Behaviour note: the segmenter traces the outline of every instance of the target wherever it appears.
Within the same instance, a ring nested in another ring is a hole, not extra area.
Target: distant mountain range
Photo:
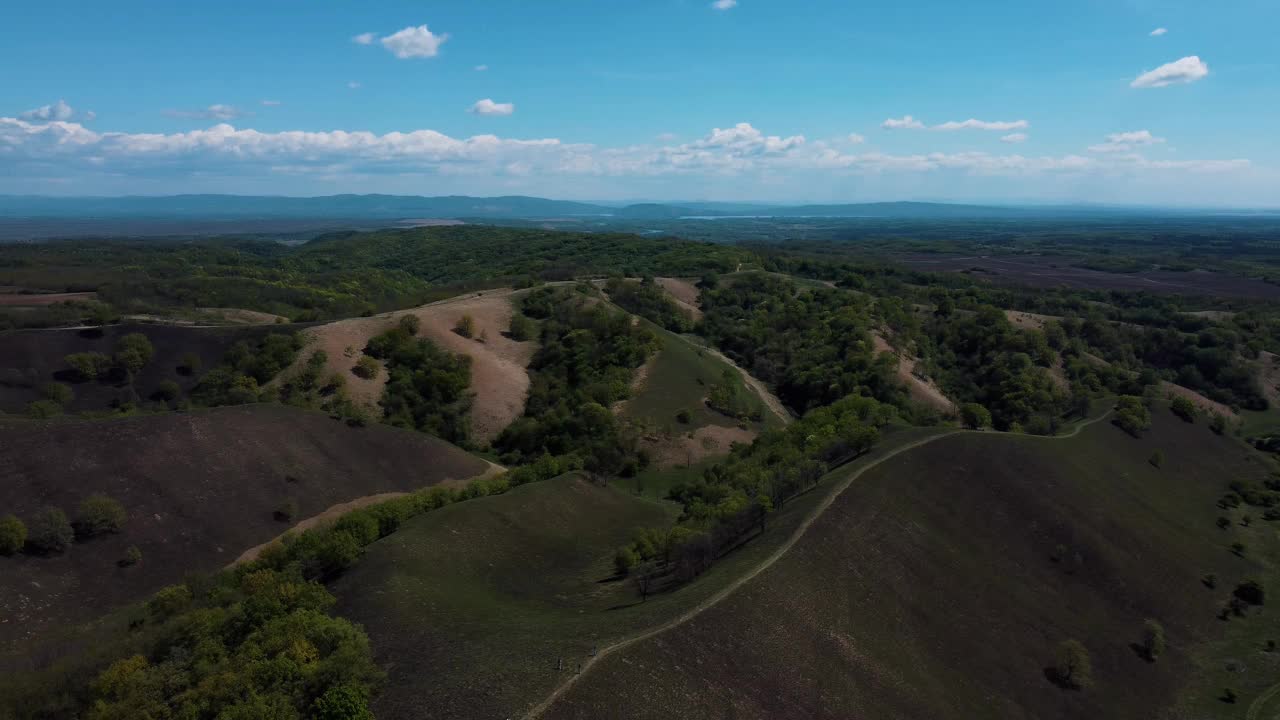
[[[60,197],[0,195],[0,218],[23,218],[288,219],[328,219],[392,221],[422,219],[547,219],[577,217],[598,217],[625,220],[672,220],[684,218],[751,217],[901,218],[905,219],[1075,217],[1086,215],[1211,213],[1207,210],[1181,212],[1164,209],[1124,208],[1100,206],[1007,206],[914,202],[884,202],[820,205],[781,205],[711,202],[647,203],[616,206],[522,196],[480,197],[457,196],[339,195],[316,197],[205,195],[90,197]]]

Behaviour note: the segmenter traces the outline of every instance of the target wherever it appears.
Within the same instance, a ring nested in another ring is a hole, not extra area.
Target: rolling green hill
[[[1150,435],[1136,441],[1107,423],[1094,424],[1072,439],[954,434],[893,458],[854,482],[786,556],[725,600],[689,621],[607,656],[543,715],[548,718],[595,718],[1025,717],[1050,718],[1243,717],[1244,706],[1216,700],[1229,682],[1246,701],[1274,680],[1259,650],[1275,624],[1255,609],[1227,623],[1216,617],[1237,583],[1246,577],[1270,577],[1276,542],[1270,527],[1218,529],[1216,503],[1229,479],[1263,479],[1268,469],[1251,450],[1160,411]],[[1092,655],[1095,683],[1083,691],[1061,689],[1048,679],[1057,644],[1071,637],[1083,643]],[[1168,652],[1153,664],[1129,647],[1140,639],[1144,618],[1156,618],[1168,632]],[[1230,553],[1229,544],[1247,534],[1244,558]],[[1215,590],[1200,581],[1208,572],[1218,576]],[[1165,455],[1159,469],[1148,461],[1157,449]]]

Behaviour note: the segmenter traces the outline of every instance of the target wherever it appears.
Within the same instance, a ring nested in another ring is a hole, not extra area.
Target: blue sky
[[[740,0],[373,2],[278,0],[209,3],[64,1],[10,9],[0,33],[0,193],[147,194],[222,192],[306,195],[348,192],[527,194],[591,200],[682,199],[820,202],[915,199],[1003,202],[1089,202],[1280,207],[1280,98],[1279,3],[1269,0],[884,1]]]

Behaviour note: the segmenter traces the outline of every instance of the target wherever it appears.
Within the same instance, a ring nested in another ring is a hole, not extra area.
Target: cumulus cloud
[[[479,72],[486,72],[490,67],[486,64],[481,64],[473,67],[474,71]]]
[[[784,177],[789,171],[811,177],[816,173],[854,174],[951,172],[977,175],[1026,176],[1065,173],[1229,173],[1249,167],[1247,159],[1152,161],[1135,152],[1100,155],[1029,156],[980,152],[895,154],[841,151],[842,144],[806,143],[804,135],[770,135],[745,122],[713,130],[692,142],[612,147],[564,142],[557,138],[515,139],[486,134],[458,139],[430,129],[380,134],[344,130],[263,132],[220,123],[206,129],[167,134],[151,133],[95,132],[74,121],[35,122],[0,116],[0,177],[65,178],[83,175],[163,179],[172,182],[195,176],[254,177],[282,173],[341,179],[375,174],[394,175],[425,174],[484,177],[658,177],[663,176]],[[1150,145],[1158,140],[1137,132],[1115,134],[1116,141]]]
[[[906,115],[899,119],[890,118],[885,120],[880,126],[885,129],[924,129],[924,124],[914,118],[910,115]]]
[[[20,119],[33,122],[66,121],[71,119],[75,115],[73,108],[60,98],[56,103],[46,105],[23,112],[19,115]]]
[[[1019,144],[1025,142],[1030,137],[1025,133],[1011,133],[1000,138],[1001,142],[1012,144]]]
[[[515,107],[513,103],[496,103],[492,99],[486,98],[475,102],[469,110],[472,114],[487,115],[510,115],[514,113]]]
[[[407,27],[391,35],[384,37],[380,40],[381,44],[398,58],[402,59],[419,58],[429,58],[437,56],[441,45],[449,39],[449,34],[433,34],[426,24],[415,27]]]
[[[1168,32],[1167,28],[1162,27],[1158,27],[1150,32],[1149,35],[1153,37],[1157,37],[1165,35]]]
[[[970,118],[964,121],[950,121],[931,127],[935,130],[948,131],[970,129],[1007,132],[1011,130],[1022,130],[1028,128],[1030,124],[1027,120],[1005,121],[984,121]]]
[[[856,133],[852,133],[847,136],[848,143],[849,142],[852,144],[860,144],[864,143],[866,139],[863,135]]]
[[[375,39],[376,34],[372,32],[366,32],[354,36],[350,39],[355,43],[361,45],[371,45]]]
[[[224,104],[215,104],[201,110],[167,110],[163,113],[172,118],[214,120],[225,121],[240,118],[251,114],[233,106]]]
[[[737,0],[716,0],[711,5],[712,8],[720,11],[732,9],[738,5]]]
[[[1194,82],[1203,78],[1209,74],[1208,66],[1197,56],[1188,56],[1143,73],[1133,80],[1129,86],[1136,88],[1154,88]]]
[[[1165,143],[1166,139],[1155,136],[1146,129],[1142,130],[1117,133],[1106,135],[1106,142],[1092,145],[1088,149],[1095,153],[1119,153],[1132,151],[1135,147],[1155,145]]]

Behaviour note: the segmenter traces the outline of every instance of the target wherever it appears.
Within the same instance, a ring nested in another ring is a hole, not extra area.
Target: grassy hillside
[[[490,468],[485,462],[433,437],[383,426],[354,428],[323,415],[275,405],[252,405],[205,411],[106,420],[10,421],[0,425],[0,514],[12,513],[28,522],[44,506],[58,506],[74,519],[78,505],[92,493],[104,493],[120,502],[129,515],[120,532],[75,543],[66,552],[51,556],[24,553],[0,559],[0,661],[9,651],[8,666],[29,668],[45,661],[27,642],[46,643],[50,634],[95,618],[112,609],[137,601],[193,573],[209,573],[235,560],[246,549],[272,539],[289,528],[290,522],[275,519],[275,512],[288,502],[294,504],[293,523],[337,504],[372,494],[413,490],[444,481],[474,477]],[[142,561],[130,568],[116,565],[130,545],[141,549]]]
[[[1195,706],[1195,716],[1243,717],[1244,707],[1216,701],[1225,657],[1255,657],[1263,632],[1258,614],[1226,623],[1215,618],[1240,578],[1268,573],[1250,551],[1241,559],[1227,549],[1237,532],[1215,528],[1216,502],[1229,479],[1262,479],[1268,468],[1236,442],[1157,410],[1153,431],[1138,441],[1101,422],[1072,439],[1050,440],[1018,436],[961,434],[947,437],[893,458],[854,483],[780,562],[692,621],[608,656],[548,711],[548,718],[660,718],[963,717],[1110,718],[1161,717],[1166,708]],[[1078,638],[1091,652],[1096,682],[1084,691],[1061,690],[1046,676],[1059,642]],[[1165,626],[1169,649],[1157,663],[1148,663],[1132,649],[1148,616]],[[1226,627],[1254,641],[1231,644],[1220,639]],[[1206,572],[1218,575],[1216,590],[1201,583]],[[1156,449],[1165,455],[1160,469],[1147,461]],[[1253,542],[1275,533],[1262,526]],[[1260,671],[1253,682],[1271,680]]]

